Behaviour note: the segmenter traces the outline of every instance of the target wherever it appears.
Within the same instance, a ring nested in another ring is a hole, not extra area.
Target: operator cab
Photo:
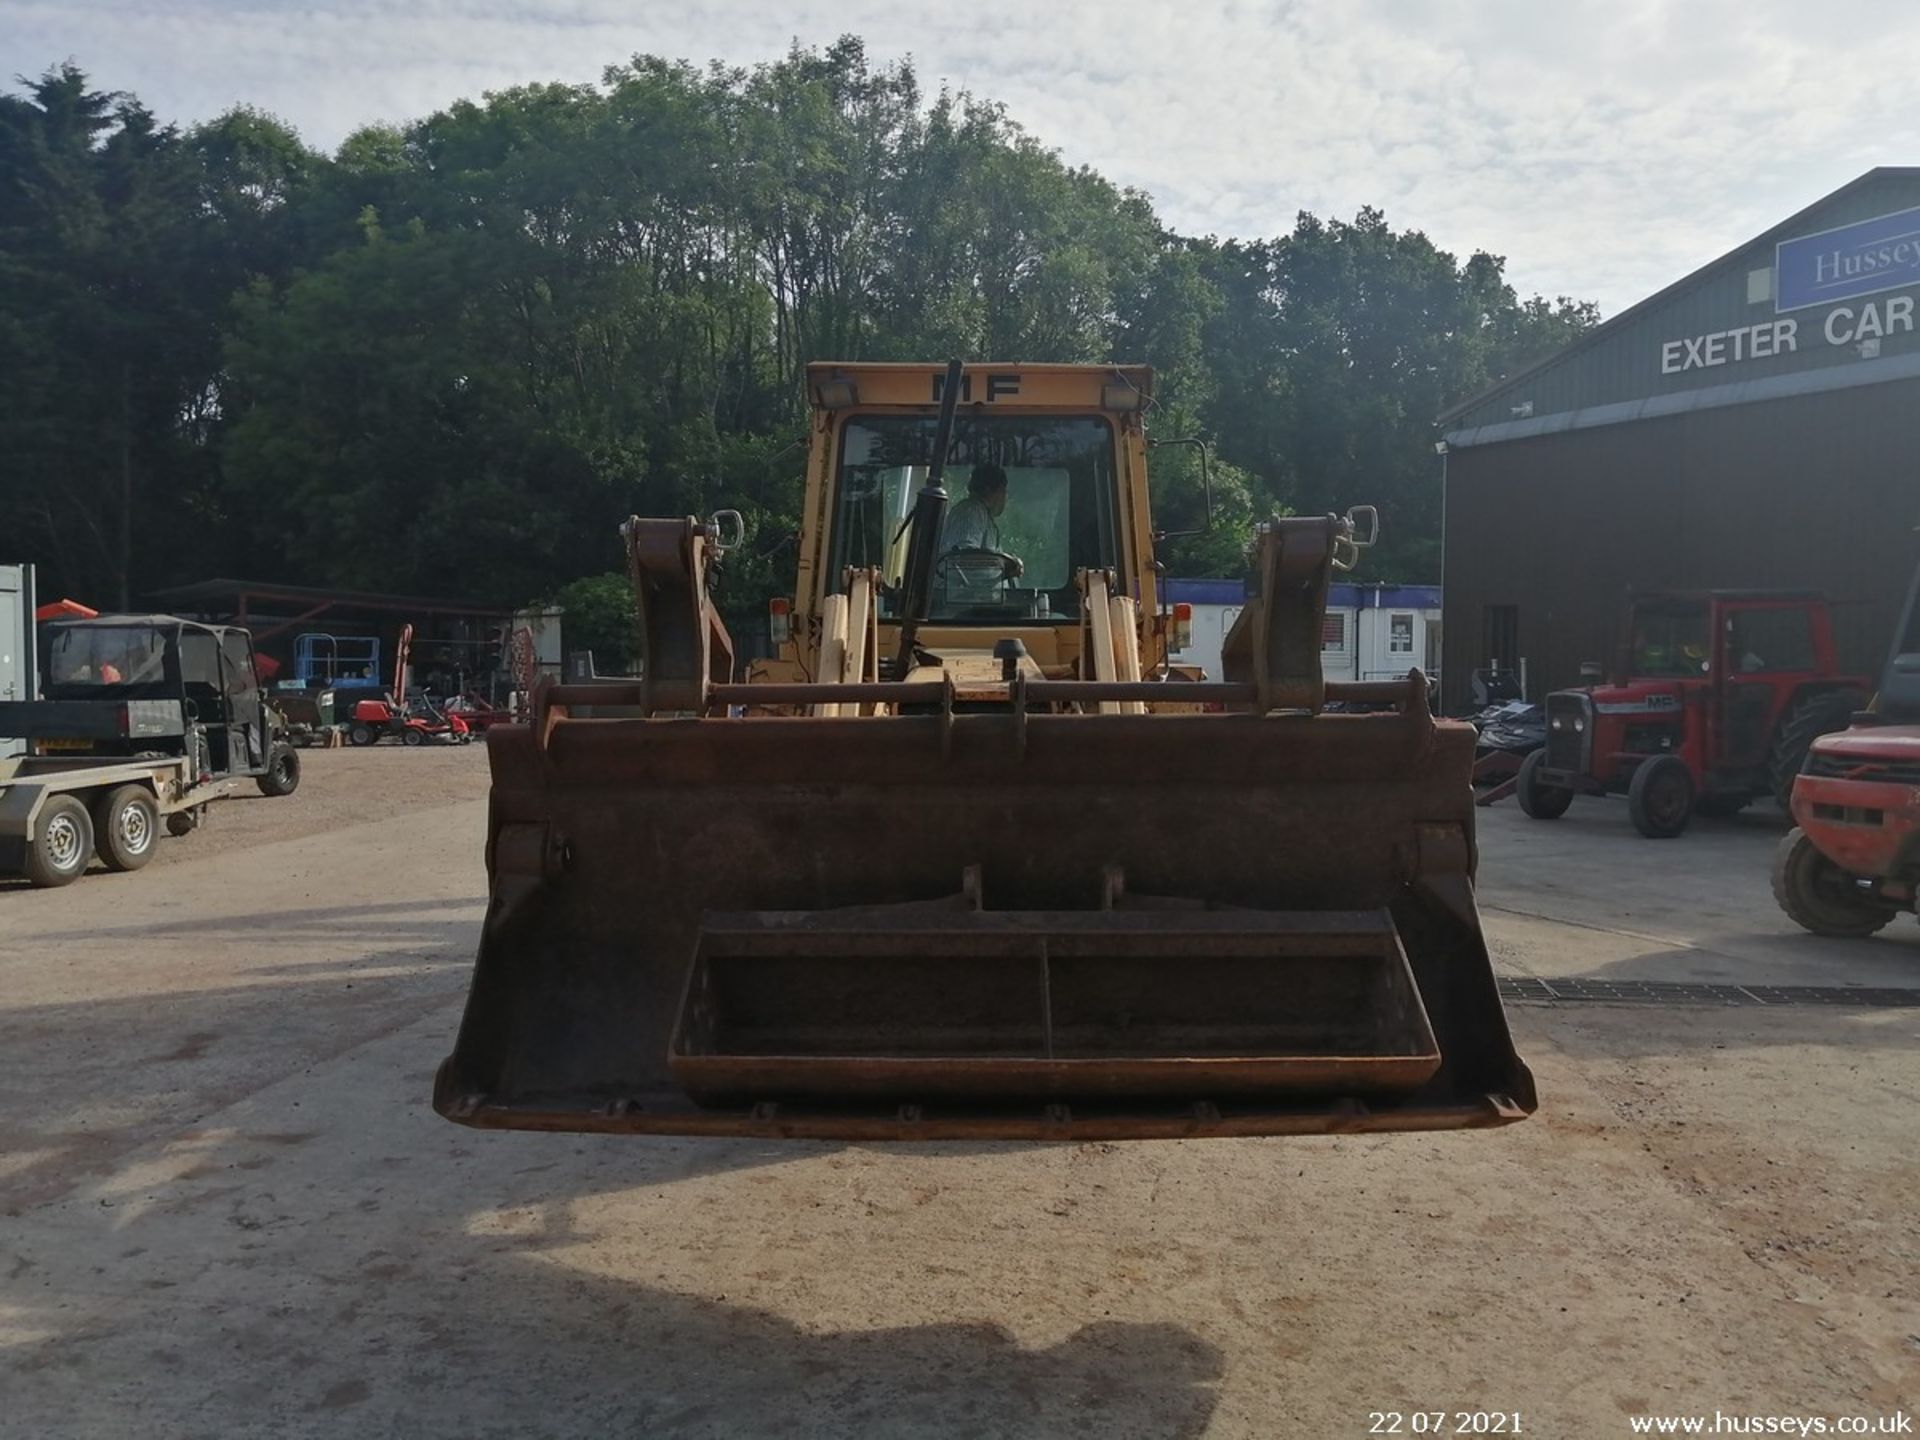
[[[929,620],[942,625],[1066,624],[1078,621],[1077,571],[1114,568],[1118,562],[1114,426],[1102,415],[968,415],[957,428],[943,478],[951,498],[935,564]],[[897,589],[903,576],[911,537],[907,521],[931,461],[938,421],[936,416],[854,415],[843,425],[828,574],[875,566],[883,573],[881,620],[897,620]]]

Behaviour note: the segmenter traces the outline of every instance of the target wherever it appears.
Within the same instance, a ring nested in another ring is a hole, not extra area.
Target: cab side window
[[[257,686],[250,646],[245,637],[235,634],[228,634],[222,637],[225,665],[223,676],[226,694],[236,697],[249,695]]]
[[[1735,612],[1727,622],[1728,642],[1726,659],[1731,673],[1772,673],[1809,671],[1815,668],[1809,614],[1803,609],[1768,609]]]
[[[204,632],[183,629],[179,641],[180,667],[185,697],[197,704],[203,720],[211,720],[213,706],[218,704],[222,694],[219,647],[214,635]]]

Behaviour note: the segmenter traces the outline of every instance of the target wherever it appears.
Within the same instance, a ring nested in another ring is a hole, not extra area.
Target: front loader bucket
[[[1387,714],[958,713],[812,717],[574,719],[544,712],[538,724],[491,730],[490,905],[463,1025],[436,1082],[436,1109],[473,1126],[865,1139],[1106,1138],[1496,1126],[1533,1110],[1533,1084],[1509,1037],[1472,896],[1472,729],[1429,718],[1422,702]]]

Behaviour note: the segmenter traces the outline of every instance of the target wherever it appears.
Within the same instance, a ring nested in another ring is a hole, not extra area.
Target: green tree
[[[603,674],[630,674],[638,649],[638,621],[632,587],[627,574],[614,572],[582,577],[558,589],[552,602],[562,608],[562,635],[567,652],[592,651],[596,670]]]
[[[208,394],[218,362],[218,322],[227,287],[206,262],[214,220],[199,203],[197,166],[186,142],[129,97],[89,90],[84,74],[69,63],[28,82],[26,95],[0,97],[0,437],[0,504],[15,521],[31,555],[48,556],[63,587],[107,605],[128,606],[135,591],[176,573],[176,548],[191,544],[210,466],[204,433],[190,422]]]
[[[1266,479],[1273,499],[1304,514],[1374,502],[1381,510],[1384,542],[1368,560],[1368,578],[1434,580],[1439,573],[1441,487],[1432,448],[1434,419],[1447,405],[1579,334],[1598,319],[1593,307],[1568,301],[1517,303],[1498,257],[1477,253],[1463,265],[1416,230],[1394,231],[1379,210],[1368,208],[1348,223],[1301,214],[1291,234],[1263,245],[1221,247],[1212,267],[1230,298],[1213,326],[1216,391],[1213,409],[1225,456]]]
[[[1438,410],[1579,334],[1598,319],[1590,305],[1515,296],[1497,255],[1457,259],[1368,209],[1349,222],[1302,215],[1289,235],[1249,241],[1184,238],[1160,226],[1146,197],[1063,161],[990,99],[946,90],[926,100],[911,61],[877,62],[853,36],[746,69],[638,56],[591,85],[531,84],[456,103],[411,125],[358,130],[330,157],[310,152],[284,123],[243,105],[183,136],[64,65],[0,99],[0,498],[53,587],[110,601],[220,571],[347,586],[450,593],[515,604],[621,565],[616,526],[625,515],[743,510],[750,538],[726,560],[724,606],[741,615],[791,587],[807,417],[801,378],[810,360],[1146,361],[1157,370],[1151,436],[1211,442],[1215,525],[1199,535],[1206,515],[1197,450],[1160,443],[1153,464],[1163,560],[1184,573],[1236,574],[1257,517],[1380,503],[1387,536],[1368,576],[1431,580],[1438,569],[1439,496],[1430,422]]]

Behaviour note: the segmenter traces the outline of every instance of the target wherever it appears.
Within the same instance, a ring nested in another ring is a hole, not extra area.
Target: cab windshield
[[[155,629],[142,627],[78,626],[55,630],[50,649],[47,680],[55,686],[152,684],[165,679],[165,636]]]
[[[1073,577],[1081,569],[1112,567],[1117,553],[1113,430],[1098,417],[992,417],[962,418],[942,479],[950,498],[933,580],[930,618],[954,624],[1074,620],[1079,612]],[[878,567],[889,587],[900,583],[910,538],[903,527],[927,474],[938,421],[930,417],[855,417],[843,429],[828,573],[837,577],[845,567]],[[882,599],[882,617],[895,618],[891,597]]]
[[[1632,671],[1635,676],[1677,678],[1705,674],[1709,667],[1708,609],[1704,602],[1682,600],[1642,601],[1634,613]]]

